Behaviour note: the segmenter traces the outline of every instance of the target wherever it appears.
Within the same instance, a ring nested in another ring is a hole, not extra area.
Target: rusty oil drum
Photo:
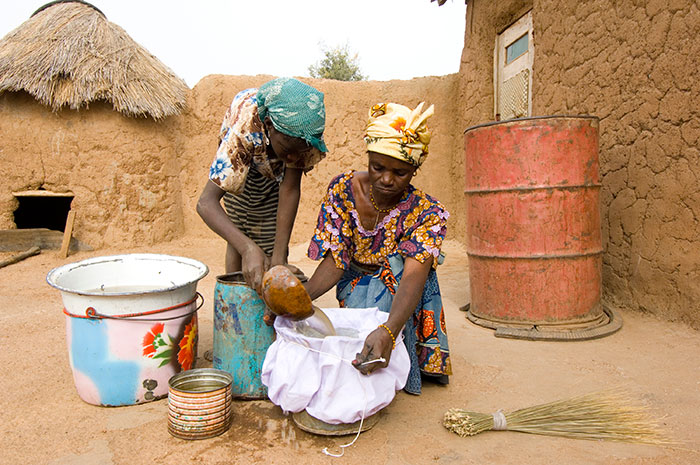
[[[619,318],[612,326],[613,314],[601,306],[602,268],[602,245],[601,234],[598,118],[587,116],[554,116],[511,120],[476,126],[465,130],[466,188],[468,231],[467,246],[471,296],[468,318],[474,322],[497,330],[497,336],[533,339],[586,339],[603,336],[619,329]]]
[[[247,399],[267,399],[267,388],[261,382],[261,369],[267,350],[274,340],[275,336],[274,328],[265,324],[263,319],[265,304],[258,294],[246,284],[241,272],[218,275],[214,291],[213,367],[227,372],[232,375],[231,391],[234,398]]]

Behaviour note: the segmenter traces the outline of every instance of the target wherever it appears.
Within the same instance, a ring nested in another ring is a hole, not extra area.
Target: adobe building
[[[314,227],[318,204],[330,178],[344,170],[366,166],[362,136],[368,108],[376,102],[391,100],[414,106],[423,100],[436,106],[430,156],[416,177],[416,185],[440,199],[451,213],[448,239],[466,242],[464,130],[468,127],[501,119],[553,115],[592,115],[600,118],[601,207],[603,242],[603,298],[617,307],[652,313],[663,319],[679,320],[700,328],[700,234],[697,224],[700,215],[698,94],[700,10],[687,2],[612,0],[583,4],[560,0],[488,2],[484,0],[468,0],[465,39],[459,74],[399,81],[343,82],[302,78],[326,94],[328,157],[303,179],[302,199],[292,242],[306,242]],[[125,82],[157,82],[162,93],[145,86],[119,95],[106,76],[88,77],[97,69],[74,55],[63,70],[45,70],[47,80],[36,82],[40,72],[18,72],[16,34],[24,34],[39,43],[51,24],[54,36],[82,31],[71,21],[98,22],[119,40],[130,41],[126,33],[85,2],[52,2],[0,41],[0,229],[16,228],[16,212],[24,196],[69,196],[76,215],[73,237],[94,249],[155,244],[189,234],[208,241],[216,238],[196,215],[194,208],[215,152],[221,118],[234,95],[242,89],[258,86],[274,76],[206,76],[192,90],[153,56],[131,41],[131,54],[145,63],[135,69],[124,66],[126,55],[102,65],[124,70]],[[56,25],[71,23],[62,33]]]
[[[680,1],[631,1],[573,2],[560,0],[491,2],[474,0],[468,2],[465,38],[460,74],[460,104],[458,117],[463,128],[495,119],[499,112],[502,119],[524,116],[564,115],[593,115],[600,118],[601,207],[603,244],[603,297],[616,306],[652,313],[664,319],[685,321],[696,327],[700,326],[700,191],[698,184],[700,161],[698,151],[700,100],[699,68],[700,46],[695,39],[700,31],[700,10],[696,3]],[[516,58],[512,63],[507,60],[511,45]]]
[[[190,91],[182,80],[91,5],[76,1],[61,1],[48,4],[0,41],[0,148],[3,159],[0,173],[7,181],[0,186],[0,229],[16,228],[15,218],[20,202],[37,195],[45,198],[67,196],[76,215],[74,237],[89,247],[148,245],[190,233],[213,237],[195,211],[196,200],[207,179],[208,168],[214,157],[221,120],[234,95],[242,89],[259,86],[275,76],[207,76]],[[336,81],[304,79],[327,94],[327,138],[330,154],[320,167],[304,178],[305,186],[293,240],[306,241],[310,236],[320,200],[330,179],[345,169],[363,167],[366,163],[362,139],[368,108],[388,96],[412,106],[424,100],[442,109],[434,119],[434,153],[445,153],[445,157],[423,169],[427,186],[437,185],[442,198],[453,197],[460,203],[454,210],[463,210],[461,192],[452,192],[443,175],[433,178],[428,171],[451,165],[452,158],[459,156],[461,135],[454,119],[458,80],[456,75],[403,81],[346,83]],[[77,39],[87,36],[95,23],[100,32],[83,41]],[[50,53],[48,47],[56,41],[66,46]],[[62,58],[60,66],[48,59],[53,52]],[[27,50],[27,43],[36,48],[35,60]],[[45,215],[47,210],[39,208],[36,216]]]

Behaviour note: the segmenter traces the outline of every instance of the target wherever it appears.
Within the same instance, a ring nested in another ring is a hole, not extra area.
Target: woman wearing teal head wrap
[[[293,78],[278,78],[261,86],[258,92],[257,101],[259,117],[263,121],[269,116],[274,128],[286,135],[304,140],[321,152],[328,152],[322,137],[325,124],[325,107],[322,93],[311,87]]]
[[[246,89],[235,96],[225,115],[219,134],[219,144],[216,156],[209,170],[209,179],[198,201],[197,212],[211,229],[227,241],[226,272],[242,271],[248,284],[255,289],[259,289],[263,273],[270,266],[287,263],[288,245],[300,198],[301,174],[310,171],[328,152],[323,137],[325,122],[324,94],[316,89],[293,78],[278,78],[264,84],[258,89]],[[224,208],[220,205],[223,197]]]

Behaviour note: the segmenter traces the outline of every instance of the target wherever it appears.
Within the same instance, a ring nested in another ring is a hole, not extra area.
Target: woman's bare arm
[[[313,300],[323,295],[334,286],[335,286],[342,277],[344,272],[343,268],[337,268],[331,253],[327,252],[323,259],[307,283],[305,283],[305,287],[311,298]]]
[[[285,168],[285,174],[279,190],[279,197],[277,213],[275,241],[271,259],[271,266],[287,263],[288,247],[295,219],[297,214],[300,197],[301,178],[303,171],[299,169],[291,168]]]
[[[265,269],[266,256],[259,246],[236,227],[227,216],[220,202],[226,191],[208,180],[198,200],[196,210],[199,215],[212,230],[224,239],[240,253],[242,260],[242,270],[247,283],[255,289],[259,289]]]
[[[403,327],[412,315],[421,298],[433,261],[432,257],[423,263],[411,257],[405,259],[403,275],[392,303],[389,317],[385,324],[393,336],[397,338]],[[394,341],[385,328],[379,327],[367,336],[362,352],[352,363],[363,373],[368,374],[376,370],[387,366],[391,357]],[[386,361],[382,363],[377,363],[361,366],[363,362],[374,359],[383,357]]]

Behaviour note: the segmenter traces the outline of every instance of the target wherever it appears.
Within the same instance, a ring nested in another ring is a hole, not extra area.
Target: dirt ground
[[[197,286],[206,299],[200,314],[199,368],[212,365],[201,357],[212,346],[213,328],[212,297],[216,276],[223,272],[223,241],[187,237],[176,241],[146,248],[74,253],[64,260],[53,250],[0,269],[0,303],[2,323],[0,361],[4,370],[0,381],[3,433],[0,437],[0,462],[10,464],[171,464],[182,463],[227,464],[269,463],[430,464],[576,464],[655,465],[700,463],[700,340],[698,332],[680,324],[666,323],[643,314],[623,312],[623,327],[618,333],[598,340],[571,342],[536,342],[495,338],[492,331],[470,323],[458,308],[469,300],[466,250],[456,242],[446,243],[447,260],[438,272],[444,300],[454,374],[448,386],[426,385],[420,398],[399,392],[392,404],[383,411],[376,427],[362,434],[341,459],[324,456],[323,447],[333,450],[353,439],[315,436],[301,431],[276,406],[266,401],[237,401],[234,405],[234,423],[227,433],[215,438],[191,442],[174,438],[166,431],[167,399],[134,406],[111,408],[88,405],[77,396],[69,365],[60,293],[45,283],[46,273],[56,266],[94,256],[138,252],[168,253],[197,259],[209,265],[210,273]],[[585,441],[530,435],[514,432],[489,432],[464,439],[446,430],[440,422],[445,411],[454,406],[482,412],[507,411],[620,385],[648,403],[680,446],[674,448],[635,444]],[[304,257],[305,244],[293,247],[290,261],[310,274],[316,265]],[[322,307],[337,306],[331,292],[316,302]]]

